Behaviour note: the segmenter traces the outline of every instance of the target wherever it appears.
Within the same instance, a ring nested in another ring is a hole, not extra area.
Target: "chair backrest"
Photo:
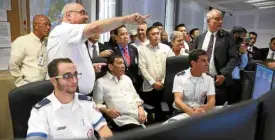
[[[240,76],[241,74],[241,100],[247,100],[251,99],[253,91],[255,76],[255,71],[241,71]]]
[[[189,68],[188,60],[188,56],[174,56],[172,57],[168,57],[166,61],[166,73],[164,85],[163,101],[167,103],[171,109],[174,99],[174,95],[172,93],[174,78],[177,73],[181,71]]]
[[[54,88],[52,84],[48,80],[46,81],[41,81],[28,84],[14,89],[10,91],[9,96],[9,104],[12,122],[14,138],[25,138],[27,133],[28,125],[28,121],[32,107],[41,100],[52,93]]]
[[[262,64],[263,64],[263,61],[259,60],[253,60],[249,61],[247,65],[245,70],[250,71],[256,71],[256,69],[257,63]]]

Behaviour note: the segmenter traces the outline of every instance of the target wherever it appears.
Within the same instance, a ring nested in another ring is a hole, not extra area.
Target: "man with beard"
[[[49,36],[48,45],[47,49],[49,62],[56,58],[64,58],[68,57],[73,61],[76,66],[77,70],[83,72],[83,78],[79,80],[78,86],[80,93],[86,94],[90,94],[93,90],[95,78],[95,71],[100,72],[100,66],[95,64],[95,70],[91,62],[84,42],[93,35],[103,33],[114,29],[124,24],[140,24],[144,23],[149,16],[143,16],[137,13],[121,17],[110,18],[92,22],[87,24],[85,24],[88,18],[87,12],[85,10],[83,6],[77,3],[70,3],[65,5],[61,13],[62,17],[62,23],[53,29]]]
[[[94,138],[94,129],[98,132],[100,136],[104,138],[112,136],[112,133],[108,127],[106,122],[101,113],[95,109],[95,105],[91,98],[76,92],[77,87],[78,79],[81,78],[81,73],[78,73],[75,66],[71,60],[67,58],[62,58],[58,59],[54,59],[48,66],[48,71],[50,78],[50,80],[54,87],[54,92],[39,102],[33,107],[28,123],[27,139],[81,139]]]

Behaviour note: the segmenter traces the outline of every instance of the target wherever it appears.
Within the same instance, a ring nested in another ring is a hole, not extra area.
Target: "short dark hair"
[[[190,67],[192,67],[191,62],[192,61],[198,62],[197,61],[199,58],[199,56],[206,55],[207,55],[207,52],[205,50],[199,49],[196,49],[192,50],[189,54],[188,59],[190,60],[188,60]]]
[[[124,58],[122,56],[118,55],[114,55],[110,57],[109,56],[107,63],[108,64],[112,64],[113,65],[116,58]]]
[[[251,34],[256,36],[257,39],[257,35],[258,36],[256,32],[249,32],[249,35],[251,35]]]
[[[122,25],[113,30],[114,35],[118,35],[118,30],[121,28],[125,27],[126,29],[126,26],[124,25]]]
[[[196,31],[200,29],[197,28],[193,28],[189,33],[189,35],[191,35]]]
[[[148,36],[150,31],[155,28],[159,29],[158,28],[157,26],[152,26],[148,28],[147,27],[146,34]]]
[[[234,26],[232,30],[231,29],[231,33],[234,35],[235,34],[241,35],[243,33],[247,33],[247,30],[244,28],[240,26]]]
[[[272,37],[270,41],[271,44],[275,39],[275,37]]]
[[[73,63],[71,59],[67,58],[59,58],[52,60],[48,65],[48,71],[49,77],[52,77],[50,78],[57,76],[58,76],[59,73],[58,66],[60,63]]]
[[[163,24],[162,23],[157,21],[158,22],[153,23],[153,26],[162,26],[163,28]]]
[[[186,27],[185,24],[182,23],[177,25],[176,24],[175,31],[179,31],[177,30],[181,27]]]
[[[265,66],[268,66],[269,63],[271,63],[275,62],[275,60],[270,58],[266,59],[265,59],[263,63]]]

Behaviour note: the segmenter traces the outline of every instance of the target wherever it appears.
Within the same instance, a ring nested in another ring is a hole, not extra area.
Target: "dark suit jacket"
[[[139,75],[138,77],[138,53],[137,48],[129,44],[128,45],[128,52],[130,56],[131,60],[131,64],[128,66],[127,66],[125,61],[124,61],[126,70],[125,73],[126,75],[130,77],[134,84],[136,84],[138,81],[139,83],[138,79]],[[115,46],[113,49],[115,55],[123,56],[120,50],[119,46]]]
[[[268,55],[264,56],[266,55],[261,53],[263,52],[258,48],[255,46],[253,46],[253,51],[252,52],[248,51],[249,60],[264,60],[267,56]]]
[[[224,30],[221,30],[217,32],[216,42],[214,48],[214,59],[215,65],[218,75],[224,75],[226,78],[225,82],[228,86],[229,83],[231,83],[232,77],[232,72],[237,63],[238,58],[237,57],[237,48],[233,37],[231,33]],[[194,41],[192,47],[192,49],[202,49],[202,46],[207,32],[204,33],[199,35]]]
[[[261,53],[261,59],[260,60],[264,61],[267,57],[269,52],[269,48],[262,48],[260,49],[259,49]]]

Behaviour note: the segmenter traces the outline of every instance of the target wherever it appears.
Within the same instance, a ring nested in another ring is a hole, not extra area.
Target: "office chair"
[[[242,102],[243,100],[247,100],[251,99],[252,93],[253,93],[254,85],[255,75],[255,71],[244,71],[246,70],[240,72],[240,76],[242,80],[241,81],[241,98]]]
[[[175,75],[179,72],[183,70],[189,69],[188,56],[174,56],[172,57],[168,57],[166,61],[166,73],[164,85],[163,94],[161,105],[161,108],[164,113],[165,113],[168,119],[170,114],[171,116],[174,110],[172,106],[172,105],[174,101],[174,96],[172,92],[174,79]]]
[[[245,69],[245,70],[250,71],[256,71],[256,69],[257,63],[262,64],[263,64],[263,61],[259,60],[253,60],[249,61]]]
[[[28,84],[14,89],[10,91],[9,96],[9,104],[10,110],[13,129],[13,132],[14,138],[25,138],[27,133],[28,125],[28,121],[32,107],[41,100],[52,93],[54,89],[52,84],[47,80],[43,81],[41,81]]]

